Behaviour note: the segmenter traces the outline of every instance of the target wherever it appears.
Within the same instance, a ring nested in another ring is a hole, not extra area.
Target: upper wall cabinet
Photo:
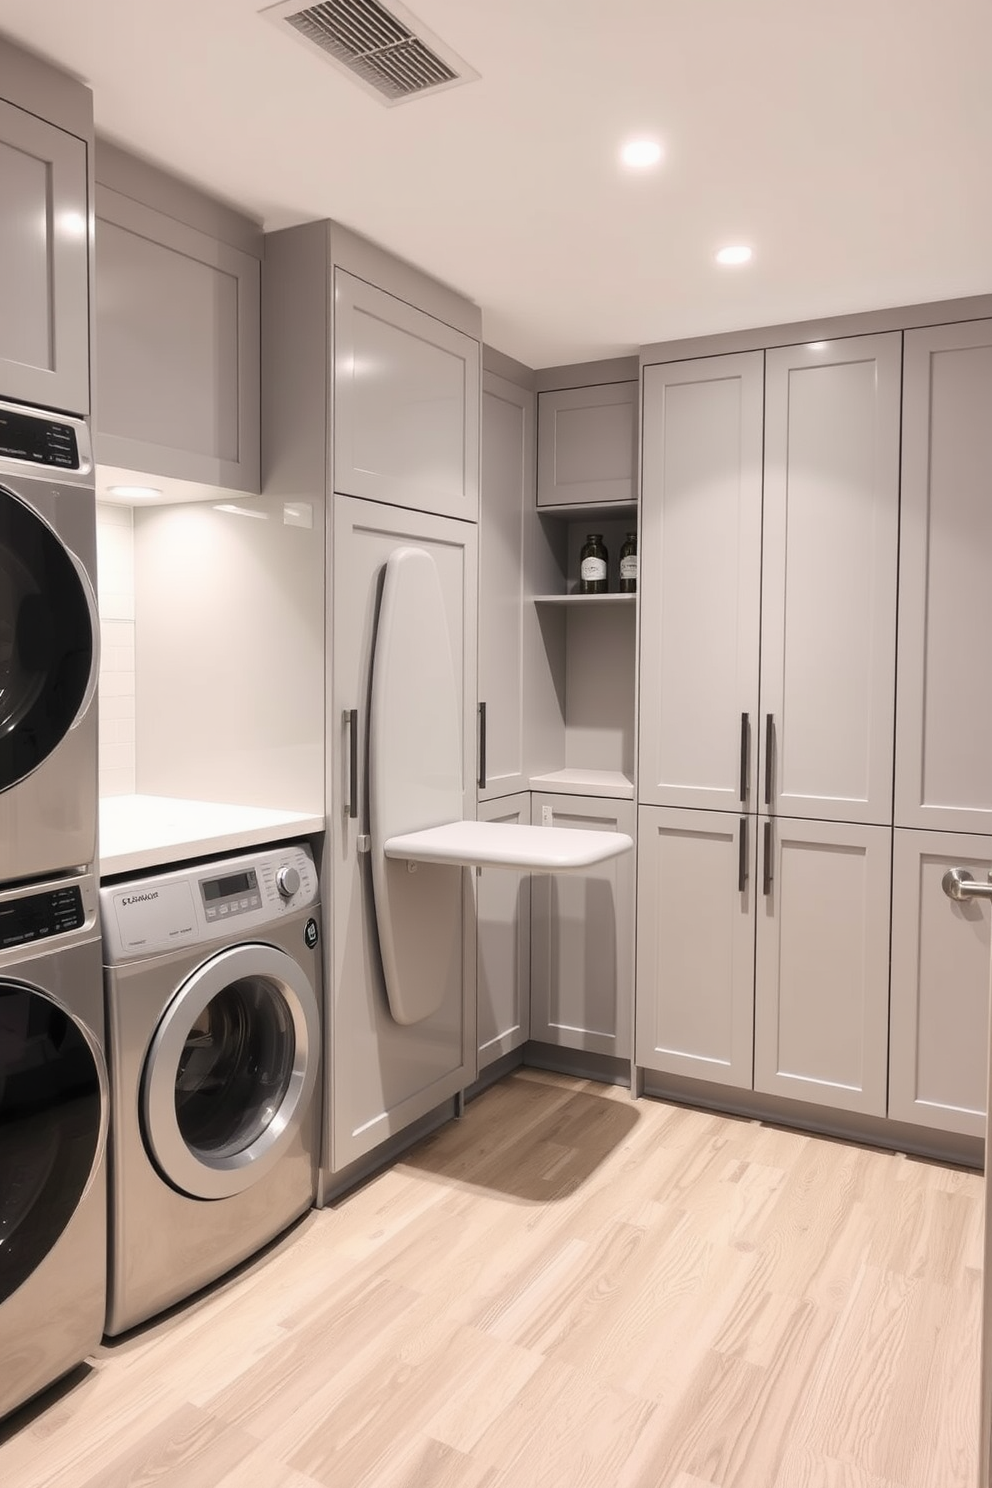
[[[899,333],[772,349],[765,354],[763,408],[761,351],[646,367],[643,492],[640,799],[648,804],[731,810],[761,810],[807,818],[884,824],[891,821],[898,493],[900,338]]]
[[[3,201],[0,231],[0,396],[81,415],[89,412],[88,239],[87,150],[85,141],[14,105],[0,101],[0,195]]]
[[[992,585],[989,581],[989,555],[992,550],[992,320],[907,331],[905,341],[905,367],[896,760],[896,824],[975,833],[992,833],[992,691],[989,687],[989,638],[992,633]]]
[[[891,823],[899,473],[901,337],[895,333],[769,350],[766,356],[766,384],[761,648],[761,697],[764,804],[776,813],[821,819],[884,824]]]
[[[636,501],[637,381],[628,381],[540,393],[539,400],[537,506],[555,506]]]
[[[339,269],[335,270],[334,433],[334,488],[337,492],[440,515],[477,521],[479,500],[480,349],[478,341],[395,296]]]
[[[640,799],[651,804],[732,811],[754,809],[758,757],[748,738],[756,724],[759,648],[764,353],[757,351],[648,366],[644,371],[643,498],[641,525],[641,606],[642,610]]]
[[[260,266],[257,257],[103,185],[97,187],[95,375],[95,446],[97,463],[201,484],[257,492],[260,487],[259,432],[259,362]]]

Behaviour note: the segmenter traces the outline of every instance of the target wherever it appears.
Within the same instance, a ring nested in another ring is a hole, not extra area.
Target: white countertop
[[[324,830],[326,818],[292,811],[145,795],[105,797],[100,802],[99,825],[99,858],[102,877],[289,839]]]

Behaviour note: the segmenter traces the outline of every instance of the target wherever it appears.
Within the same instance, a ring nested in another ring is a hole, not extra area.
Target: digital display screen
[[[257,888],[257,878],[253,869],[245,872],[210,881],[203,881],[201,885],[204,901],[208,903],[218,899],[227,899]]]
[[[34,463],[70,469],[78,469],[80,464],[75,429],[70,425],[5,409],[0,412],[0,457],[30,461]]]
[[[23,898],[0,905],[0,949],[32,941],[50,935],[76,929],[84,923],[84,918],[81,895],[77,887]]]

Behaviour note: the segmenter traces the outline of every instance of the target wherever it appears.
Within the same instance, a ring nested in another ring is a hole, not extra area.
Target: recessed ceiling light
[[[148,486],[132,485],[111,485],[106,488],[108,494],[115,495],[125,499],[141,500],[146,499],[154,499],[162,494],[161,489]]]
[[[658,142],[648,139],[634,139],[625,143],[621,149],[620,155],[622,163],[630,169],[647,169],[657,164],[661,158],[662,150]]]
[[[749,261],[752,256],[752,248],[742,245],[722,247],[715,255],[716,261],[723,265],[740,265]]]

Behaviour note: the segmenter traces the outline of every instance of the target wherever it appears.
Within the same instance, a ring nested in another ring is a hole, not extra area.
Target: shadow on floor
[[[529,1202],[546,1203],[561,1200],[576,1192],[632,1131],[639,1119],[637,1108],[628,1100],[510,1075],[488,1089],[469,1105],[461,1121],[448,1124],[402,1157],[398,1165],[449,1183],[463,1183]]]

